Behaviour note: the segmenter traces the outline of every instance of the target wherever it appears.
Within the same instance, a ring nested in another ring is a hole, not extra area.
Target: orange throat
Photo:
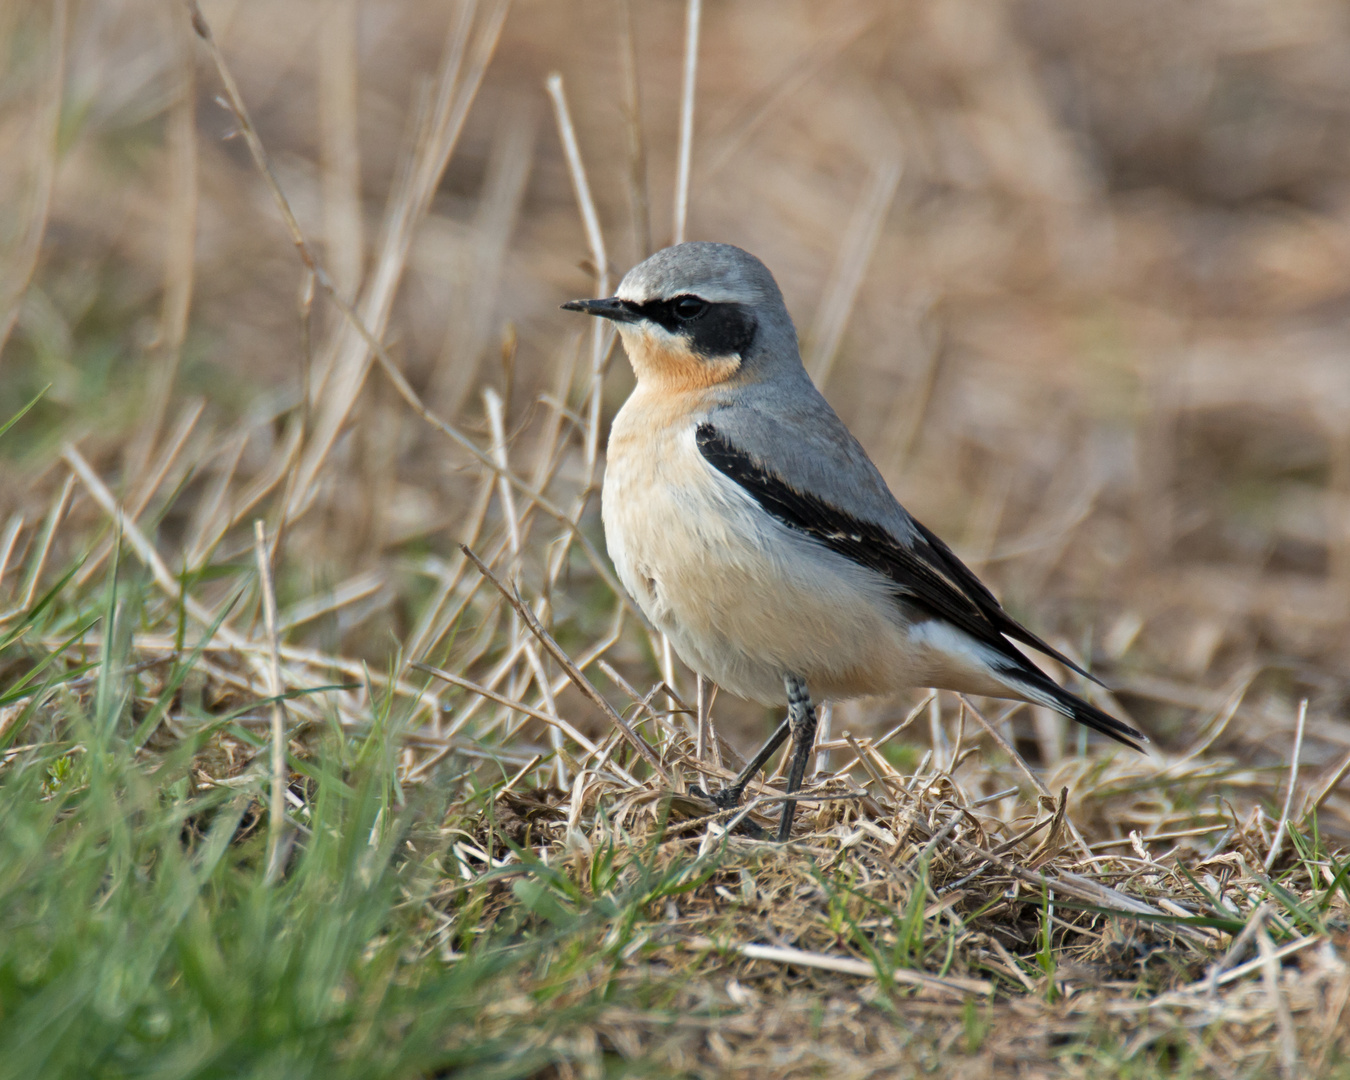
[[[621,328],[624,346],[635,373],[641,382],[648,382],[666,392],[679,393],[710,387],[733,377],[741,369],[741,358],[735,355],[707,357],[694,353],[678,337],[645,328]]]

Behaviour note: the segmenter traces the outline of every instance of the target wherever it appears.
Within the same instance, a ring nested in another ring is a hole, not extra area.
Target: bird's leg
[[[787,793],[790,797],[800,788],[814,742],[817,723],[816,712],[804,680],[794,675],[787,675],[785,680],[788,702],[788,712],[787,723],[790,727],[793,743],[793,750],[787,785]],[[796,806],[795,800],[790,799],[784,803],[777,841],[783,843],[788,841]]]
[[[730,809],[738,805],[744,790],[750,781],[785,740],[790,732],[790,719],[785,719],[750,762],[744,768],[731,785],[709,796],[710,800],[721,809]]]
[[[788,793],[793,793],[800,787],[814,739],[817,719],[805,682],[796,676],[786,676],[785,683],[788,699],[788,715],[730,786],[706,796],[721,809],[730,809],[738,805],[747,785],[789,736],[793,735],[793,760],[790,768]],[[789,831],[796,804],[788,801],[785,805],[779,839],[785,839],[785,830]],[[703,798],[704,792],[700,789],[692,789]]]

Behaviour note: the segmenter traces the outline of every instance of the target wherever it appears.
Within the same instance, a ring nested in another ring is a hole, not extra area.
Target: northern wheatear
[[[602,515],[608,549],[623,585],[691,668],[733,694],[766,704],[787,704],[788,718],[717,802],[735,806],[748,782],[790,732],[793,742],[787,792],[799,790],[817,727],[811,693],[835,700],[924,686],[1039,703],[1138,750],[1139,732],[1057,685],[1012,643],[1030,645],[1090,679],[1094,677],[1010,617],[991,593],[948,547],[901,506],[866,453],[811,382],[800,358],[795,328],[773,276],[759,260],[735,246],[691,241],[659,251],[628,272],[612,298],[568,302],[562,307],[615,321],[638,381],[612,425],[602,492]],[[778,838],[788,840],[796,801],[785,802]]]

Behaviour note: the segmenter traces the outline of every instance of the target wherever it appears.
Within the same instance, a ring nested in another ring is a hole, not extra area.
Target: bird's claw
[[[739,805],[741,791],[735,788],[726,788],[714,793],[710,793],[695,785],[688,789],[689,794],[698,798],[708,801],[722,811],[734,809]]]

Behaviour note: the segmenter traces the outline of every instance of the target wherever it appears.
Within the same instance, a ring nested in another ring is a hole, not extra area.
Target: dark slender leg
[[[710,796],[712,802],[723,809],[729,809],[738,805],[745,788],[749,782],[787,738],[791,729],[789,720],[785,719],[756,755],[746,766],[731,785]]]
[[[817,716],[804,680],[790,674],[785,679],[788,702],[788,714],[787,723],[790,727],[793,743],[793,750],[787,785],[787,795],[793,795],[800,788],[814,742],[817,723]],[[788,841],[796,806],[795,800],[788,800],[784,805],[777,839],[781,843]]]
[[[746,766],[730,786],[708,797],[722,809],[729,809],[738,805],[746,786],[791,733],[793,740],[793,755],[788,778],[787,793],[792,795],[800,788],[814,742],[817,723],[816,712],[804,680],[792,675],[784,677],[788,700],[788,715],[751,761]],[[795,800],[784,803],[778,837],[779,842],[787,842],[795,812]],[[693,789],[702,797],[702,789]]]

